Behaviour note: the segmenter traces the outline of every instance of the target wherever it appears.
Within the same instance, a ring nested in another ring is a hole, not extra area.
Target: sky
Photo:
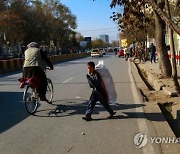
[[[89,0],[61,0],[59,1],[70,9],[72,14],[76,16],[77,20],[77,26],[78,24],[76,31],[81,33],[84,37],[92,37],[92,39],[99,38],[101,37],[98,35],[104,34],[109,35],[110,43],[112,40],[116,40],[117,42],[118,36],[118,25],[109,17],[111,16],[113,11],[117,12],[118,11],[119,12],[123,9],[118,8],[112,9],[110,7],[111,0],[95,0],[97,1]]]

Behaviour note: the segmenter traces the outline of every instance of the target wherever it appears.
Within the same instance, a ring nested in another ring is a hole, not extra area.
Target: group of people
[[[134,53],[135,51],[135,57],[138,57],[140,60],[145,62],[146,60],[150,60],[151,64],[153,61],[155,64],[156,60],[156,48],[154,44],[152,42],[146,52],[145,51],[144,47],[141,45],[137,47],[136,46]]]
[[[125,53],[125,56],[128,52],[128,56],[132,57],[133,56],[138,57],[140,60],[141,61],[145,62],[146,60],[150,60],[151,64],[153,61],[155,64],[156,60],[156,48],[154,44],[152,42],[149,47],[148,49],[147,47],[147,51],[145,51],[144,46],[141,44],[135,47],[124,48],[125,51],[127,51],[123,53]]]
[[[25,55],[25,59],[23,67],[23,77],[26,78],[36,77],[40,79],[40,83],[37,89],[41,101],[48,101],[46,98],[47,80],[46,75],[44,71],[44,63],[46,63],[50,68],[52,70],[54,69],[53,65],[45,53],[41,50],[36,42],[31,42],[31,43],[27,45],[27,48],[24,53]],[[112,118],[116,113],[116,112],[112,110],[108,102],[108,100],[105,89],[104,89],[101,76],[100,75],[95,69],[95,63],[91,61],[87,63],[87,71],[88,69],[87,79],[90,86],[93,89],[90,97],[85,115],[82,119],[87,121],[91,121],[92,119],[91,115],[92,115],[94,107],[95,107],[97,101],[99,101],[109,113],[109,118]]]

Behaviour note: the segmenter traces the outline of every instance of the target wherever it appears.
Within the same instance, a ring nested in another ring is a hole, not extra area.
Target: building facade
[[[109,43],[109,35],[108,35],[102,34],[104,35],[100,35],[100,39],[105,42],[108,43]]]

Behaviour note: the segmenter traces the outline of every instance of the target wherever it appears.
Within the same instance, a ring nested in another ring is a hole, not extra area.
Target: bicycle
[[[37,110],[40,100],[40,99],[39,95],[37,91],[38,83],[40,82],[38,78],[36,77],[33,77],[29,78],[22,78],[18,79],[21,84],[21,87],[19,88],[25,88],[23,96],[23,100],[25,107],[26,111],[30,114],[34,114]],[[46,97],[48,101],[47,102],[47,103],[52,104],[53,96],[53,86],[52,82],[50,78],[47,78],[47,84]]]

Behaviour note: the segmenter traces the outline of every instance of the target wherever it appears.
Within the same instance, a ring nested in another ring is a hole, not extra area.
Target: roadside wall
[[[0,60],[0,74],[13,71],[22,69],[23,63],[24,63],[24,59],[22,58],[18,58],[16,59],[4,60]],[[82,58],[88,56],[88,54],[86,53],[78,53],[74,54],[70,54],[58,55],[49,56],[50,61],[53,63],[60,62],[64,61],[71,60],[79,58]]]

